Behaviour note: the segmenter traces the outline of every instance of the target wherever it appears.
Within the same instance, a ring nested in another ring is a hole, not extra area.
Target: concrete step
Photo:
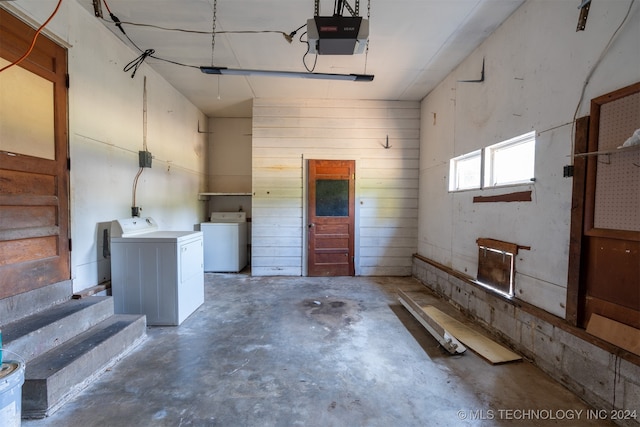
[[[5,324],[11,323],[23,318],[47,309],[53,306],[69,300],[73,292],[73,287],[70,279],[65,281],[59,282],[3,299],[0,300],[0,323]]]
[[[104,320],[114,313],[112,297],[99,297],[95,296],[76,300],[69,300],[45,310],[2,326],[2,336],[4,348],[18,355],[26,362],[36,358],[77,335],[79,331],[84,331]],[[12,354],[7,353],[7,359],[11,359]]]
[[[113,315],[70,340],[56,347],[27,363],[25,375],[25,382],[22,389],[22,418],[43,418],[54,412],[69,399],[74,396],[102,373],[109,366],[115,363],[136,345],[143,340],[146,334],[146,317],[142,315]]]

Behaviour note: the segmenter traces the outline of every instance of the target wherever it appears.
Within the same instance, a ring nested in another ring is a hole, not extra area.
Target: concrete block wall
[[[491,293],[424,260],[414,257],[413,264],[413,275],[422,283],[507,343],[515,350],[594,407],[601,418],[611,420],[620,426],[640,427],[640,366],[583,339],[564,328],[559,327],[548,320],[549,315],[538,316],[520,306]]]

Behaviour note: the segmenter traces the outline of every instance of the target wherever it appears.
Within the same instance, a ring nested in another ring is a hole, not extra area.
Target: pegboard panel
[[[631,151],[615,152],[640,126],[640,92],[601,105],[598,144],[598,151],[615,151],[611,154],[598,155],[595,196],[594,217],[594,228],[636,231],[640,231],[640,149]]]

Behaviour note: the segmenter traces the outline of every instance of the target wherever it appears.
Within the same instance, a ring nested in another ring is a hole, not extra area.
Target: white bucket
[[[16,361],[6,361],[1,365],[0,374],[0,426],[7,427],[20,427],[21,421],[22,386],[24,382],[25,363]]]

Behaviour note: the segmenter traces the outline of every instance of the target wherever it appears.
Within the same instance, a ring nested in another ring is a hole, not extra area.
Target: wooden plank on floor
[[[411,299],[406,293],[399,289],[398,292],[399,298],[405,307],[410,306],[418,315],[412,313],[418,320],[422,319],[430,324],[437,324],[465,346],[492,364],[500,364],[522,360],[521,356],[492,340],[479,332],[472,329],[455,319],[449,316],[431,305],[421,306]],[[403,300],[408,302],[406,306]]]
[[[616,321],[594,313],[590,317],[589,321],[587,325],[586,332],[633,353],[640,356],[640,330],[628,325]]]
[[[442,312],[433,306],[426,306],[422,308],[428,315],[441,324],[460,341],[473,351],[492,364],[499,364],[522,360],[521,356],[501,345],[491,339],[472,329],[455,319]]]
[[[467,350],[455,337],[444,328],[424,313],[419,305],[406,294],[402,290],[398,290],[399,297],[398,298],[401,303],[425,328],[450,354],[460,354]]]
[[[100,292],[106,291],[111,289],[111,283],[105,283],[91,287],[75,293],[72,296],[73,299],[79,299],[87,297],[92,296]]]

